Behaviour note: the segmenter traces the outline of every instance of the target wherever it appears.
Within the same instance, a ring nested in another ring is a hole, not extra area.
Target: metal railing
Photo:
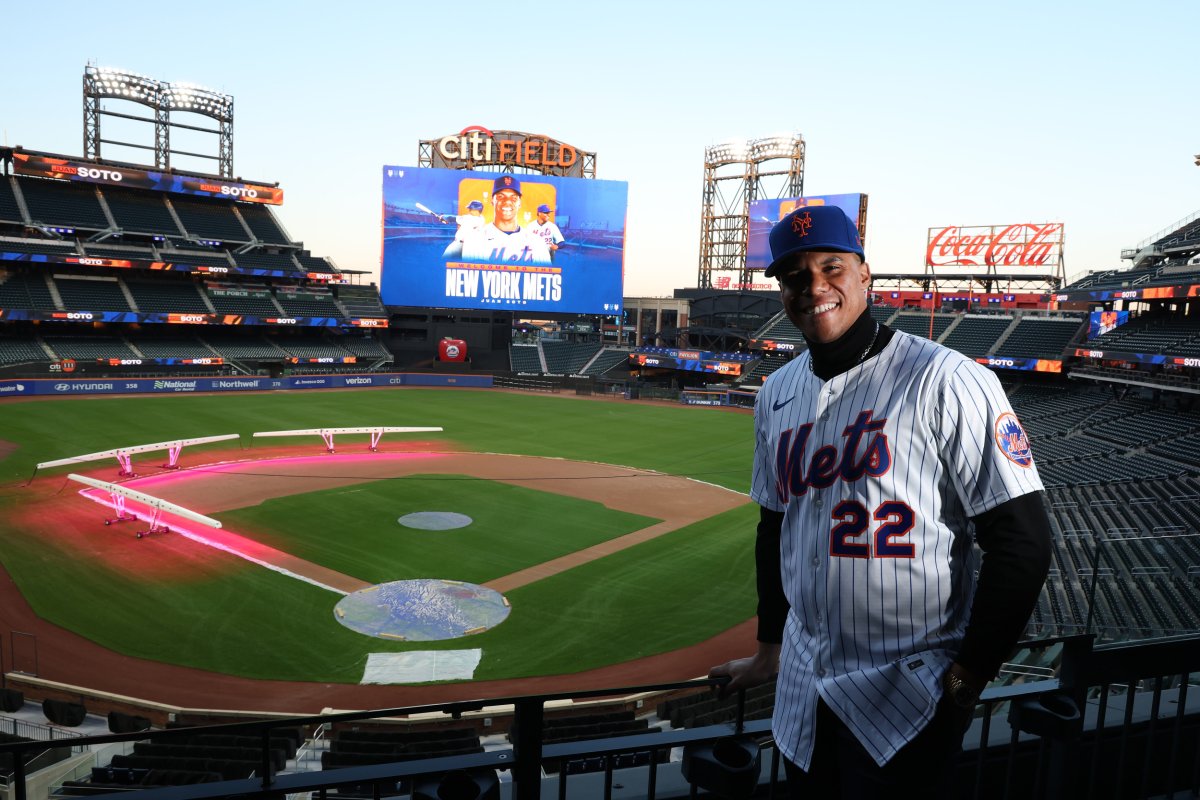
[[[453,776],[510,774],[513,800],[535,800],[550,795],[612,798],[618,788],[645,798],[695,796],[697,790],[681,780],[680,765],[664,757],[673,750],[734,737],[770,751],[753,777],[756,796],[779,796],[782,773],[767,720],[745,721],[743,694],[731,723],[555,743],[542,741],[549,717],[562,712],[562,700],[623,699],[647,693],[702,691],[714,684],[713,680],[518,697],[81,738],[70,742],[78,747],[137,741],[179,742],[200,732],[254,735],[261,740],[261,759],[254,777],[193,785],[142,789],[130,787],[128,800],[214,800],[237,795],[248,799],[310,794],[314,798],[355,796],[375,798],[392,795],[431,796],[429,786]],[[1192,673],[1200,673],[1200,636],[1094,648],[1090,634],[1025,643],[1052,655],[1057,677],[1017,676],[1027,682],[987,689],[956,764],[956,797],[975,800],[1156,797],[1200,789],[1200,688],[1194,688]],[[478,753],[279,775],[270,757],[270,732],[281,727],[311,728],[372,720],[399,724],[398,716],[460,721],[494,713],[512,714],[510,744]],[[12,782],[15,800],[26,800],[27,767],[18,755]],[[0,744],[0,753],[27,753],[43,743]],[[578,775],[572,764],[596,771]]]

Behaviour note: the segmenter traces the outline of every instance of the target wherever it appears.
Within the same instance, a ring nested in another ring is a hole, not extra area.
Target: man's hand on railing
[[[732,660],[712,668],[709,673],[708,678],[728,678],[727,682],[717,687],[716,692],[722,699],[732,693],[759,685],[768,681],[776,675],[778,668],[780,645],[776,643],[760,643],[757,652],[752,656]]]

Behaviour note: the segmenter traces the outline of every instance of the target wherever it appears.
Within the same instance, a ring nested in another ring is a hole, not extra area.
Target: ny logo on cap
[[[510,177],[504,177],[503,181],[505,186],[511,186],[512,184],[512,178]]]
[[[812,220],[810,212],[806,211],[803,216],[799,216],[793,217],[791,225],[792,231],[802,238],[808,234],[812,226]]]

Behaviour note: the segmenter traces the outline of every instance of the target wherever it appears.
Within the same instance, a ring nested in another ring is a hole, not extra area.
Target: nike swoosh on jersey
[[[782,402],[773,402],[772,407],[772,411],[777,411],[786,405],[791,402],[794,397],[790,397]]]

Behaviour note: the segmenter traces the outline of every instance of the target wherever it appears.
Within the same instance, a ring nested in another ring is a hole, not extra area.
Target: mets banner
[[[769,233],[774,224],[796,208],[824,205],[833,205],[841,208],[856,225],[864,244],[866,240],[865,232],[867,194],[835,194],[831,195],[816,195],[807,197],[757,200],[751,202],[748,222],[747,267],[752,270],[765,270],[771,261],[769,245]]]
[[[627,183],[540,175],[389,166],[383,168],[381,294],[386,305],[616,315],[622,308]]]

